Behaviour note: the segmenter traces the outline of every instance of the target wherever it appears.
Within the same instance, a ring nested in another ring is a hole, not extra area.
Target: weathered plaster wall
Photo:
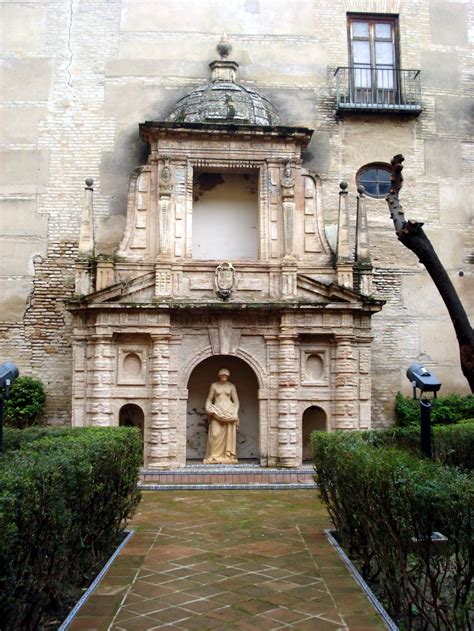
[[[239,80],[257,88],[276,105],[285,124],[310,126],[316,130],[303,165],[321,174],[323,206],[329,223],[334,221],[337,208],[337,182],[348,179],[354,209],[355,173],[363,164],[402,152],[406,156],[404,203],[407,215],[425,222],[426,228],[471,314],[473,310],[472,230],[472,139],[469,135],[470,58],[469,35],[474,25],[474,7],[468,0],[297,0],[109,0],[39,0],[35,3],[19,1],[1,4],[0,114],[2,118],[0,169],[0,311],[0,361],[15,360],[23,371],[38,374],[48,383],[49,418],[56,423],[70,420],[70,320],[62,304],[73,290],[72,265],[76,252],[85,177],[95,179],[95,210],[101,250],[112,252],[123,231],[129,172],[146,159],[146,147],[138,140],[137,122],[165,117],[177,99],[209,78],[208,62],[215,58],[215,46],[222,32],[228,32],[239,67]],[[395,391],[409,388],[403,371],[414,360],[426,361],[443,380],[443,391],[467,389],[459,369],[455,341],[447,314],[424,270],[394,237],[384,201],[367,200],[378,294],[389,301],[381,314],[374,317],[374,421],[388,422]],[[421,68],[423,112],[415,121],[382,116],[334,118],[334,69],[347,64],[346,11],[400,13],[400,47],[402,68]]]

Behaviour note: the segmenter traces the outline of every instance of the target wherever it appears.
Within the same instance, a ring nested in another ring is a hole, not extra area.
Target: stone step
[[[140,486],[143,490],[183,490],[262,489],[314,488],[313,467],[309,465],[293,469],[261,467],[257,465],[236,464],[238,465],[190,465],[183,468],[170,470],[159,470],[141,469]]]

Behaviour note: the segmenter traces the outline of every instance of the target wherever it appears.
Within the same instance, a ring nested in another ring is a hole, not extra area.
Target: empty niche
[[[306,359],[305,365],[304,376],[305,381],[312,382],[316,382],[322,380],[324,376],[324,361],[322,356],[318,354],[309,354]]]
[[[123,363],[123,375],[125,378],[138,379],[140,376],[142,368],[142,363],[140,358],[137,353],[128,353],[125,357]]]
[[[219,260],[258,259],[258,171],[244,172],[207,172],[195,171],[193,179],[192,257],[198,260]]]
[[[119,368],[118,381],[119,384],[132,384],[143,385],[145,382],[146,368],[142,351],[132,350],[133,349],[127,350],[122,349],[119,354],[119,360],[118,364]]]
[[[315,431],[327,431],[326,413],[323,409],[317,406],[311,406],[304,411],[302,422],[302,457],[303,461],[308,461],[312,460],[311,437],[311,433]]]

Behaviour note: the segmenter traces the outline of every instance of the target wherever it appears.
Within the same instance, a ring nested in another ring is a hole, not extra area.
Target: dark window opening
[[[356,176],[356,183],[363,186],[367,195],[374,198],[385,198],[390,189],[391,166],[381,163],[373,163],[364,166],[359,170]]]

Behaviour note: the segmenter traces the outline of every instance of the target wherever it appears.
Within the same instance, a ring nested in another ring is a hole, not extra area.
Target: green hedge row
[[[444,465],[455,466],[467,471],[474,471],[474,419],[453,425],[435,425],[432,429],[432,451],[434,460]],[[403,428],[396,427],[383,430],[377,430],[361,433],[363,440],[372,445],[383,447],[395,447],[409,452],[417,456],[421,456],[421,445],[420,428],[415,426]]]
[[[34,438],[34,433],[25,436],[23,447],[6,453],[0,459],[0,618],[3,631],[22,629],[36,629],[44,612],[60,605],[73,586],[81,585],[86,575],[103,561],[116,545],[126,520],[133,512],[139,500],[137,481],[142,449],[138,431],[130,428],[84,428],[64,431],[52,430],[50,435]]]
[[[431,420],[434,425],[441,424],[454,424],[466,419],[470,419],[474,418],[474,395],[461,396],[456,394],[452,394],[445,396],[440,396],[432,401],[432,409]],[[407,427],[413,425],[419,425],[420,419],[419,402],[411,397],[405,397],[399,393],[396,396],[395,408],[396,414],[396,425],[402,427]]]
[[[338,432],[332,433],[314,432],[311,437],[319,491],[335,526],[342,544],[356,561],[367,581],[377,584],[377,590],[391,615],[397,618],[405,629],[433,629],[437,631],[469,629],[473,623],[472,592],[474,565],[474,488],[472,475],[422,459],[392,448],[378,448],[366,443],[360,434]],[[448,545],[434,544],[431,539],[432,532],[439,532],[448,538]]]
[[[79,430],[75,428],[67,427],[41,426],[34,426],[24,429],[20,429],[9,427],[4,427],[3,438],[3,448],[5,452],[19,449],[36,440],[46,437],[64,437],[70,434],[75,435]]]

